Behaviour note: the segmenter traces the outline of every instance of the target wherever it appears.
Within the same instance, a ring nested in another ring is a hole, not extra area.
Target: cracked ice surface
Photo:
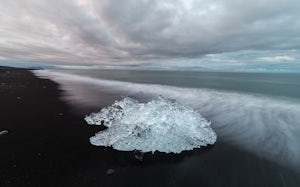
[[[86,122],[91,125],[100,125],[102,124],[108,127],[106,130],[98,132],[96,135],[90,138],[90,142],[94,145],[99,146],[111,146],[117,150],[127,151],[138,150],[144,152],[154,152],[156,151],[170,153],[170,152],[179,153],[185,150],[191,150],[195,148],[199,148],[208,144],[214,144],[217,138],[216,134],[211,127],[209,122],[196,111],[189,107],[182,105],[174,100],[162,98],[145,103],[140,103],[136,100],[127,97],[116,102],[110,106],[102,109],[99,113],[93,113],[90,115],[85,117]]]

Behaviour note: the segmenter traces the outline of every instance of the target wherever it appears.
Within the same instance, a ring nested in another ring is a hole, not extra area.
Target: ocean
[[[116,100],[126,97],[130,97],[142,102],[147,102],[162,96],[166,98],[174,99],[181,104],[191,107],[212,123],[212,127],[218,135],[217,141],[244,151],[259,158],[278,165],[294,172],[299,176],[300,168],[300,74],[276,73],[243,73],[199,72],[145,71],[111,70],[34,70],[35,75],[44,78],[48,78],[58,83],[63,93],[61,99],[69,104],[75,112],[84,117],[92,112],[98,112],[102,108],[110,105]],[[287,184],[300,185],[292,177],[287,180],[283,177],[285,173],[278,168],[277,173],[281,182],[279,186],[283,186]]]

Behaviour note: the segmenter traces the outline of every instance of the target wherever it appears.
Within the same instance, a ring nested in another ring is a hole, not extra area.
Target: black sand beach
[[[115,151],[110,148],[95,147],[89,143],[89,137],[102,128],[89,126],[83,121],[84,115],[75,114],[70,106],[60,100],[61,92],[57,84],[49,80],[37,78],[28,70],[5,68],[0,68],[0,131],[7,130],[8,134],[0,135],[0,186],[136,186],[300,186],[300,174],[269,161],[220,142],[213,146],[199,150],[192,151],[177,155],[173,154],[146,154],[143,162],[139,162],[131,152],[123,152]]]

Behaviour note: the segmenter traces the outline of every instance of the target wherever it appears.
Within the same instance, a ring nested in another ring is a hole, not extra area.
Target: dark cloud
[[[296,0],[254,0],[250,1],[220,0],[207,1],[203,0],[142,0],[138,1],[134,0],[54,0],[50,1],[42,0],[21,0],[19,1],[5,1],[0,4],[0,57],[18,60],[48,61],[53,63],[96,64],[126,64],[141,63],[155,59],[199,58],[208,54],[240,51],[245,50],[286,50],[299,49],[300,41],[300,2]]]

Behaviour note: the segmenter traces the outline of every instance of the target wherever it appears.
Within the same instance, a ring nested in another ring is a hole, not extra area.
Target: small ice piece
[[[106,125],[107,129],[99,132],[94,136],[90,138],[90,142],[94,145],[99,146],[112,146],[114,149],[124,151],[131,151],[138,150],[143,153],[150,152],[154,153],[156,151],[168,153],[179,153],[185,150],[190,150],[215,143],[217,138],[216,134],[211,127],[211,123],[204,118],[196,111],[189,107],[181,105],[177,101],[161,97],[158,99],[145,103],[140,103],[133,99],[127,97],[116,102],[110,106],[102,109],[99,113],[93,113],[90,115],[85,117],[86,122],[91,125]]]
[[[8,134],[8,131],[7,130],[4,130],[0,131],[0,136]]]
[[[114,169],[110,168],[106,171],[107,176],[108,175],[112,175],[115,171]]]

